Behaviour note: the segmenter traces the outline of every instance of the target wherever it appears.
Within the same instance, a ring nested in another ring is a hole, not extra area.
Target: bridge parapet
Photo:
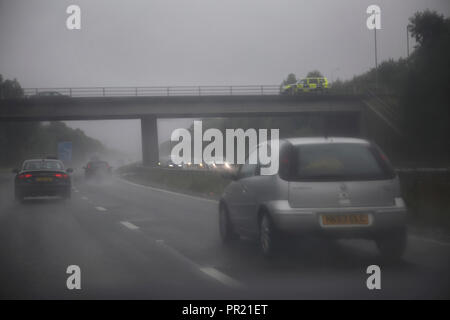
[[[23,88],[25,97],[52,95],[62,95],[72,97],[136,97],[181,96],[208,96],[213,95],[217,96],[248,95],[278,95],[280,92],[280,85],[206,85],[204,86],[139,86],[133,87],[129,86],[115,87],[78,87],[70,88],[66,87],[46,88]]]

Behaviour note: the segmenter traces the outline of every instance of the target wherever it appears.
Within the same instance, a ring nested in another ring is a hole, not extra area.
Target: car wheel
[[[390,260],[399,260],[403,255],[406,249],[407,239],[407,233],[405,228],[400,228],[402,229],[398,229],[390,231],[381,235],[375,240],[379,251],[382,256],[383,257]]]
[[[274,225],[268,214],[263,214],[260,221],[259,230],[259,242],[261,251],[264,257],[269,258],[273,257],[277,250],[278,240],[278,236]]]
[[[235,232],[230,220],[228,211],[225,205],[220,205],[219,210],[219,226],[220,236],[223,244],[227,244],[227,245],[231,243],[235,240],[238,239],[238,236],[236,232]]]

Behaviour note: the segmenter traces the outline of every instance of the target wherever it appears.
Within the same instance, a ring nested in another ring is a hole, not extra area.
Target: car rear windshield
[[[88,165],[89,168],[106,168],[108,167],[108,163],[104,161],[97,161],[93,162],[90,162]]]
[[[63,170],[63,166],[61,162],[57,161],[41,160],[34,160],[32,161],[26,161],[23,166],[23,170]]]
[[[289,180],[324,181],[363,180],[371,180],[388,179],[394,177],[394,172],[382,153],[376,148],[370,145],[351,143],[329,143],[325,144],[317,144],[294,146],[291,156],[289,175]]]

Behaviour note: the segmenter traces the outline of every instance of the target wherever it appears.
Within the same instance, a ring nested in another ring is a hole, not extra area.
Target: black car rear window
[[[291,149],[289,163],[289,168],[287,175],[288,180],[300,181],[331,181],[354,180],[372,180],[389,179],[395,176],[394,172],[388,162],[380,152],[374,147],[369,145],[353,143],[326,143],[322,144],[316,144],[295,146]]]
[[[108,167],[108,163],[104,161],[98,161],[94,162],[90,162],[88,165],[89,168],[106,168]]]
[[[63,170],[63,166],[61,162],[60,161],[48,160],[33,160],[31,161],[26,161],[23,166],[23,170]]]

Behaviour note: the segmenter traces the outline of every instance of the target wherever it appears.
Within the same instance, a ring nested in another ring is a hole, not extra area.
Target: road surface
[[[13,174],[0,174],[0,298],[51,299],[114,299],[118,298],[169,299],[293,299],[338,298],[369,299],[450,298],[450,244],[410,235],[408,249],[402,262],[393,264],[380,260],[373,242],[351,240],[329,243],[312,239],[292,247],[276,261],[266,261],[259,254],[254,243],[244,240],[230,248],[223,247],[219,241],[217,221],[217,202],[132,184],[117,178],[104,183],[85,183],[81,177],[74,179],[72,199],[66,201],[48,198],[33,199],[21,204],[13,201]],[[381,290],[368,290],[366,268],[374,264],[381,266]],[[69,276],[66,272],[68,265],[78,265],[81,270],[81,290],[69,290],[65,284]]]

